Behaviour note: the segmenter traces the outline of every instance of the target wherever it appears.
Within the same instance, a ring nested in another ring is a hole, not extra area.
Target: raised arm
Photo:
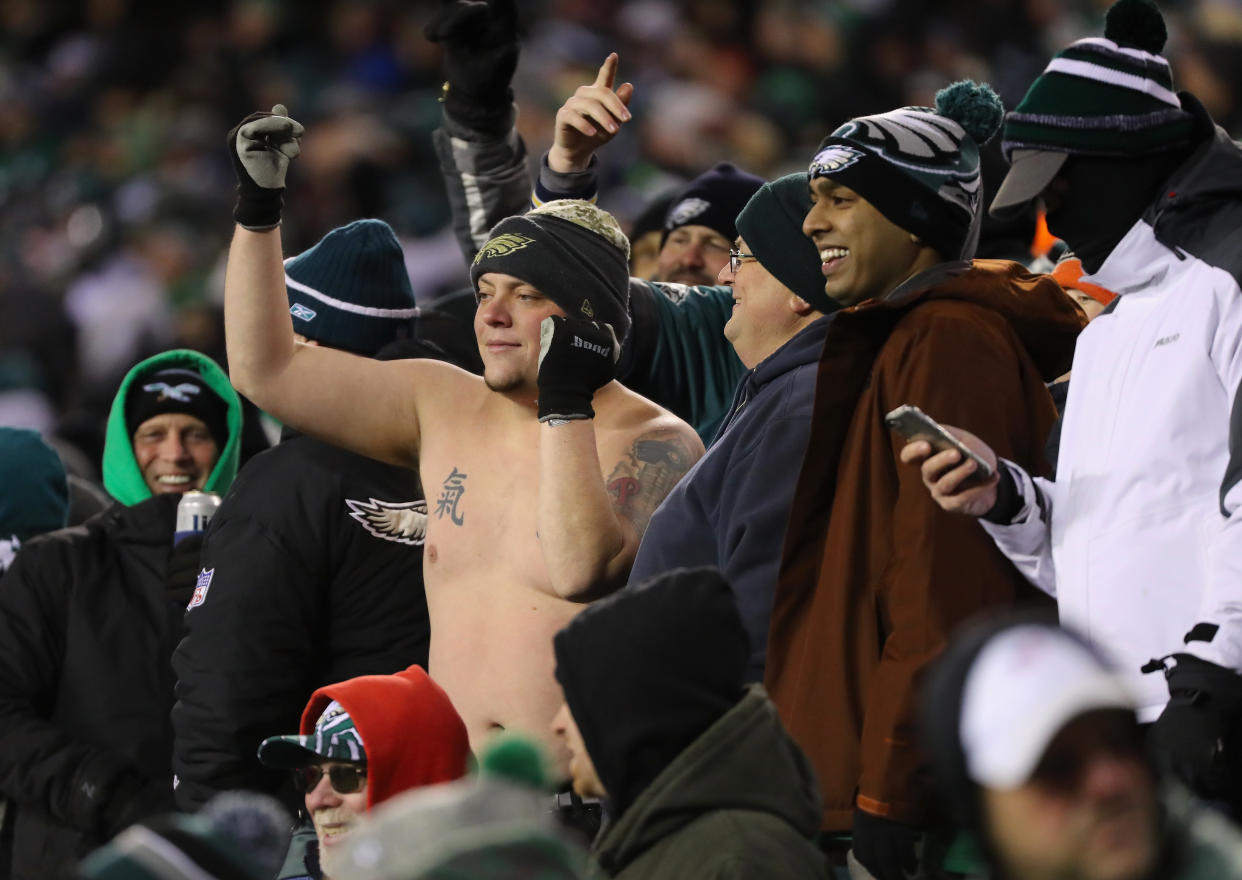
[[[279,420],[326,441],[384,461],[407,465],[416,460],[419,436],[418,408],[419,388],[435,387],[438,375],[453,372],[452,367],[427,361],[379,362],[338,351],[296,343],[286,294],[279,223],[283,189],[289,162],[299,153],[302,127],[287,116],[284,106],[277,105],[270,114],[253,114],[230,133],[229,146],[238,180],[237,226],[229,253],[225,285],[225,325],[230,377],[236,388]]]
[[[610,329],[586,321],[551,318],[545,320],[539,372],[540,470],[536,528],[553,592],[563,598],[589,602],[624,585],[650,514],[703,450],[689,426],[669,416],[668,425],[652,423],[625,440],[627,447],[616,461],[601,462],[592,404],[595,392],[611,382],[617,343]],[[605,464],[610,477],[604,481]]]

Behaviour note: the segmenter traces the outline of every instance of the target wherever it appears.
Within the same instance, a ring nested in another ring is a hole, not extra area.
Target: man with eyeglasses
[[[405,790],[456,780],[466,774],[469,750],[465,726],[444,691],[416,664],[397,674],[361,676],[315,690],[303,712],[299,734],[265,738],[258,750],[259,760],[270,768],[292,770],[294,786],[305,795],[305,810],[315,837],[304,826],[296,836],[285,868],[278,877],[288,880],[320,880],[329,876],[331,856],[366,811]]]
[[[1123,676],[1084,638],[1035,616],[1012,614],[976,623],[957,634],[930,674],[922,694],[923,731],[944,807],[956,823],[976,834],[991,875],[1016,880],[1185,880],[1242,878],[1242,836],[1220,814],[1192,802],[1183,788],[1161,788],[1145,753],[1134,698]]]
[[[705,566],[718,567],[730,584],[749,637],[750,655],[746,670],[747,682],[762,682],[773,590],[777,581],[788,512],[797,483],[798,467],[807,447],[819,355],[835,305],[824,293],[816,248],[799,230],[810,203],[807,174],[797,172],[762,186],[735,219],[740,236],[717,280],[731,290],[734,306],[722,333],[748,370],[738,386],[717,438],[706,454],[672,490],[654,514],[631,571],[629,584],[636,584],[675,568]]]

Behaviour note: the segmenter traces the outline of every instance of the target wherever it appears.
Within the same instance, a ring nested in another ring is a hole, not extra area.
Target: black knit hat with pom
[[[977,245],[981,203],[980,147],[998,131],[1003,115],[1002,103],[990,86],[965,79],[936,93],[936,107],[905,107],[881,114],[851,119],[823,140],[808,170],[811,180],[826,176],[858,193],[894,224],[915,235],[947,260],[971,258]]]

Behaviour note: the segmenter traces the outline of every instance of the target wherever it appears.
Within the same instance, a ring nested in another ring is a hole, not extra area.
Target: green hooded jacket
[[[129,390],[136,381],[162,369],[175,368],[189,369],[199,374],[209,386],[227,405],[228,438],[203,490],[223,494],[232,483],[239,465],[242,412],[241,403],[226,374],[211,358],[192,350],[176,349],[158,354],[140,362],[127,373],[114,398],[107,424],[102,466],[104,486],[111,496],[123,505],[131,506],[152,497],[134,455],[131,436],[126,424],[125,405]]]
[[[615,824],[605,827],[595,845],[592,877],[622,880],[741,880],[778,877],[790,880],[822,880],[827,874],[826,861],[816,845],[821,809],[818,785],[808,759],[788,735],[761,686],[751,686],[739,702],[673,760],[637,798]]]

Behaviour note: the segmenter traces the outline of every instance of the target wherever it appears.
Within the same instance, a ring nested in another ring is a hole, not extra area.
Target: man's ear
[[[787,303],[792,312],[800,317],[805,317],[814,311],[814,307],[810,304],[796,295],[791,293],[788,299]]]

